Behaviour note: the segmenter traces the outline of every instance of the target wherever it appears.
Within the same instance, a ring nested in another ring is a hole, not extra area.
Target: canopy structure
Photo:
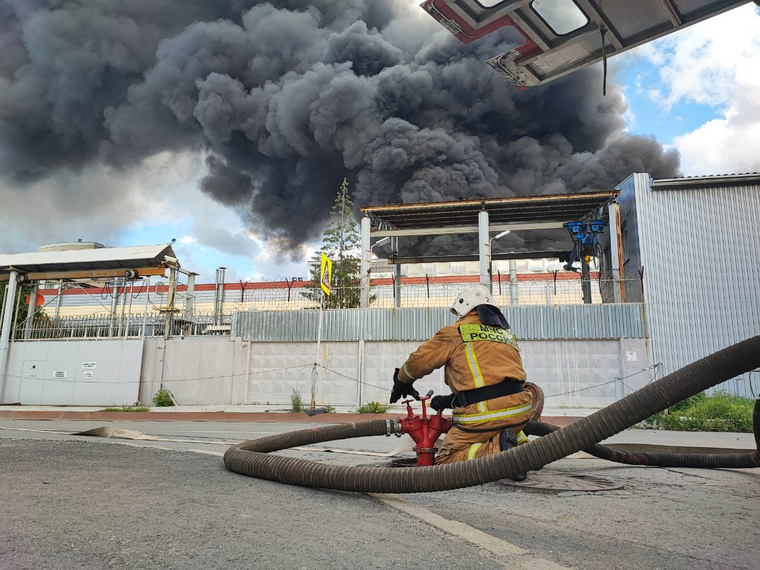
[[[505,26],[511,26],[524,37],[524,43],[512,50],[491,58],[487,63],[517,87],[525,88],[543,84],[600,61],[625,51],[747,3],[748,0],[480,0],[425,0],[420,6],[464,43],[472,42]]]
[[[397,286],[396,303],[400,307],[400,266],[404,264],[453,261],[480,261],[480,283],[491,287],[491,264],[493,259],[536,259],[559,256],[573,247],[568,237],[568,246],[561,249],[527,249],[491,254],[492,233],[511,231],[552,230],[565,228],[564,223],[594,218],[610,218],[610,233],[615,236],[615,243],[619,243],[619,215],[607,210],[617,206],[614,202],[619,193],[615,191],[468,200],[445,202],[368,206],[360,208],[364,215],[361,224],[361,263],[362,307],[368,306],[372,249],[378,244],[376,240],[387,238],[392,246],[388,262],[394,265]],[[448,235],[446,234],[478,234],[478,251],[456,255],[429,255],[418,257],[399,257],[398,238],[414,236]]]
[[[59,281],[59,292],[63,282],[106,280],[120,280],[124,282],[154,275],[165,275],[167,268],[171,270],[167,320],[174,310],[174,291],[176,287],[176,273],[181,270],[171,244],[128,247],[95,247],[80,249],[75,247],[16,254],[0,254],[0,282],[8,282],[0,314],[0,390],[4,382],[16,297],[17,285],[30,286],[29,305],[26,322],[25,338],[28,338],[39,282],[54,280]],[[117,297],[114,295],[114,311]]]

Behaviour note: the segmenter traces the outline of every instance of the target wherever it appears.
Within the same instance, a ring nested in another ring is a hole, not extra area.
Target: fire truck
[[[543,84],[600,61],[604,61],[605,75],[607,58],[702,21],[749,2],[749,0],[425,0],[420,6],[465,44],[469,43],[506,26],[511,26],[523,36],[524,42],[516,48],[488,59],[488,64],[518,88],[527,88]],[[753,0],[759,6],[760,0]]]

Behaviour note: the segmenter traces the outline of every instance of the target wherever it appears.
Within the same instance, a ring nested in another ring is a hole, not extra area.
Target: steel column
[[[185,322],[183,328],[183,332],[186,336],[192,334],[192,320],[195,308],[195,303],[196,299],[195,292],[195,278],[197,274],[190,271],[187,275],[187,288],[184,303],[184,313],[183,317]]]
[[[621,231],[620,208],[618,204],[614,203],[609,205],[609,231],[611,254],[611,270],[613,282],[613,288],[614,302],[618,303],[625,302],[625,296],[623,270],[622,231]]]
[[[401,270],[401,264],[396,264],[394,267],[394,308],[401,308],[402,305],[401,300],[401,281],[402,277]],[[394,256],[398,256],[398,238],[391,238],[391,251]]]
[[[36,308],[36,299],[39,287],[39,283],[34,281],[29,294],[29,299],[26,318],[24,324],[24,333],[23,337],[26,341],[31,338],[33,326],[33,319]]]
[[[57,289],[56,300],[54,315],[54,319],[59,319],[60,311],[62,303],[62,296],[64,289],[63,280],[59,280]]]
[[[369,304],[370,275],[371,259],[370,233],[371,223],[369,216],[364,216],[361,220],[361,225],[360,229],[361,235],[361,249],[360,272],[360,308],[368,308]]]
[[[3,319],[0,325],[0,403],[5,403],[6,372],[9,349],[11,330],[13,327],[14,303],[16,295],[18,271],[11,269],[9,276],[9,280],[5,292]]]
[[[491,286],[491,247],[489,227],[489,213],[484,209],[478,213],[479,257],[479,262],[480,284],[486,286],[490,292]]]
[[[518,296],[517,273],[517,267],[516,260],[510,258],[509,263],[510,285],[510,305],[518,305]]]

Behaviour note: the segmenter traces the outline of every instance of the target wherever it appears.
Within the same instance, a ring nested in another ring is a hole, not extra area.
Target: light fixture
[[[385,237],[380,239],[371,246],[372,250],[376,247],[381,247],[389,243],[390,243],[391,239],[390,237]]]

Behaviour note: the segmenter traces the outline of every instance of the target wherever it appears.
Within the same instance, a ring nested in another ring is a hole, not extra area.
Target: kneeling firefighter
[[[435,396],[430,403],[431,408],[438,410],[453,408],[453,427],[447,434],[435,462],[441,464],[462,461],[497,453],[528,440],[521,430],[533,414],[532,393],[524,390],[525,374],[515,336],[508,332],[509,325],[486,287],[479,285],[463,291],[454,301],[451,312],[460,317],[455,323],[444,327],[409,356],[400,369],[396,368],[390,402],[395,403],[403,396],[420,397],[413,385],[414,381],[429,374],[444,365],[444,380],[454,393],[447,396]],[[514,479],[525,479],[524,473]]]

